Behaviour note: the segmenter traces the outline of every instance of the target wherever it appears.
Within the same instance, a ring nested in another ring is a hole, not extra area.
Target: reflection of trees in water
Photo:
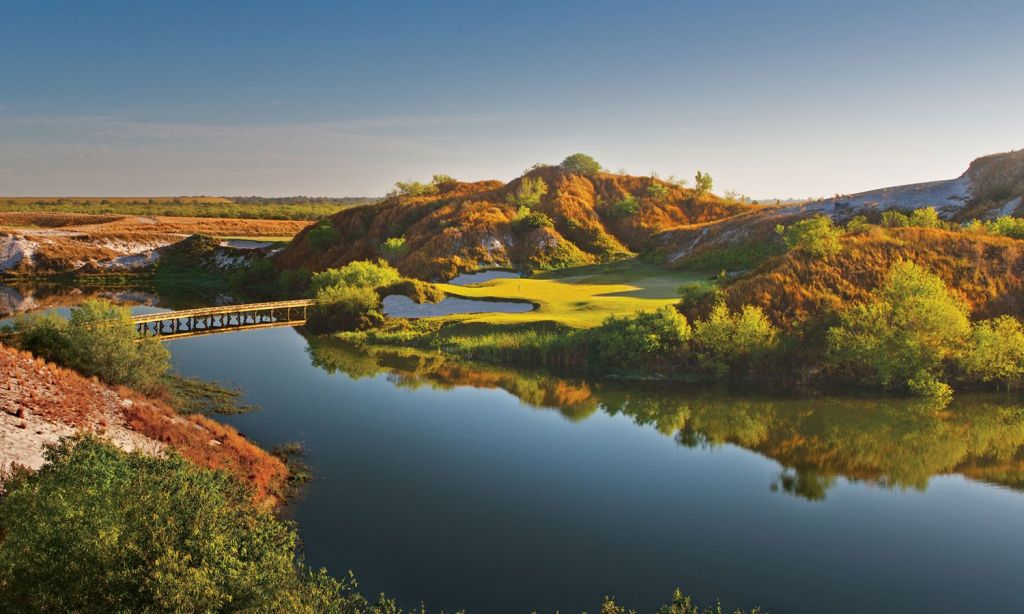
[[[355,378],[385,374],[396,385],[409,388],[449,389],[456,386],[504,389],[533,407],[555,409],[572,421],[584,420],[600,408],[605,414],[629,416],[637,425],[650,426],[686,447],[742,446],[774,460],[785,467],[771,485],[772,489],[814,500],[822,499],[839,477],[896,489],[925,489],[931,476],[950,473],[1024,490],[1024,407],[1010,399],[988,396],[960,396],[945,408],[917,399],[887,398],[780,398],[726,395],[703,389],[653,383],[589,382],[507,369],[470,365],[408,348],[366,348],[315,337],[309,339],[312,364],[332,372],[341,372]]]

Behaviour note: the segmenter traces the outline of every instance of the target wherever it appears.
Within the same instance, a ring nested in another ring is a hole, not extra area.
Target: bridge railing
[[[297,300],[229,305],[182,310],[133,316],[132,321],[136,324],[140,324],[177,319],[232,314],[244,312],[248,312],[295,308],[309,307],[316,304],[315,299],[299,299]]]

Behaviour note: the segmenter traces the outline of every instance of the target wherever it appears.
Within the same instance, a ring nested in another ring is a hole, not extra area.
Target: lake
[[[759,606],[773,612],[1024,611],[1018,576],[1024,562],[1024,412],[1018,395],[961,395],[946,409],[907,399],[766,396],[645,382],[593,381],[455,363],[438,355],[395,349],[361,349],[284,327],[167,342],[179,372],[241,387],[259,412],[219,417],[266,447],[289,441],[303,441],[315,478],[286,513],[297,522],[307,562],[340,575],[353,569],[365,594],[388,593],[408,608],[425,601],[430,611],[508,612],[597,611],[603,594],[645,611],[667,601],[676,586],[705,603],[719,597],[726,608]]]

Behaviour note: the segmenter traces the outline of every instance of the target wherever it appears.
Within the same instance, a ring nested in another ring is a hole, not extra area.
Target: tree
[[[611,213],[616,217],[622,218],[634,216],[639,213],[640,207],[639,203],[636,198],[631,194],[627,194],[626,196],[612,204]]]
[[[383,256],[390,261],[401,257],[407,252],[406,239],[403,235],[399,237],[392,237],[385,240],[381,246],[380,251]]]
[[[668,197],[669,191],[669,187],[661,183],[656,182],[652,182],[647,188],[647,194],[657,201],[663,201]]]
[[[1024,327],[1016,318],[1006,315],[976,323],[972,328],[970,344],[963,358],[961,366],[965,373],[973,380],[988,382],[999,382],[1008,387],[1019,387],[1024,377]]]
[[[227,474],[198,468],[171,451],[158,457],[125,453],[91,435],[54,444],[45,452],[48,463],[36,472],[18,471],[5,483],[6,493],[0,500],[0,526],[4,527],[0,550],[0,594],[8,611],[288,611],[315,612],[350,605],[359,608],[362,599],[322,572],[314,572],[295,561],[296,535],[292,527],[253,505],[251,491]]]
[[[628,371],[632,370],[651,371],[662,371],[679,365],[691,335],[691,328],[686,318],[673,308],[666,306],[656,311],[648,312],[639,312],[631,316],[621,317],[610,316],[598,327],[590,332],[593,348],[593,366],[600,370]]]
[[[340,240],[340,233],[334,228],[330,221],[325,219],[321,221],[314,227],[308,231],[306,237],[311,247],[314,251],[320,252],[324,251]]]
[[[840,240],[843,231],[835,226],[831,218],[823,215],[817,215],[799,221],[787,227],[780,225],[776,225],[776,232],[781,235],[786,246],[790,249],[800,249],[812,255],[820,257],[832,256],[840,252],[842,246]]]
[[[575,172],[586,175],[592,175],[601,171],[601,165],[591,156],[581,153],[576,153],[565,158],[561,164],[561,168],[568,171]]]
[[[340,268],[334,268],[313,274],[310,285],[313,292],[336,285],[359,286],[374,288],[396,282],[401,278],[400,272],[384,260],[370,261],[365,260],[351,262]]]
[[[700,196],[710,193],[713,187],[713,180],[710,174],[698,170],[695,175],[695,191]]]
[[[901,261],[892,265],[884,283],[874,291],[866,302],[851,306],[840,314],[840,324],[828,330],[829,362],[870,384],[924,394],[947,396],[950,388],[940,378],[946,361],[958,356],[971,331],[966,307],[950,293],[942,279],[911,262]]]
[[[751,367],[757,359],[764,356],[776,346],[778,331],[759,307],[746,304],[739,313],[731,313],[724,302],[718,302],[713,308],[707,318],[696,322],[693,329],[693,342],[698,366],[718,377]]]
[[[20,347],[54,362],[78,371],[88,376],[97,376],[108,384],[123,385],[145,392],[151,392],[159,386],[161,377],[170,367],[169,351],[157,340],[151,337],[139,338],[128,308],[100,300],[90,299],[73,308],[68,321],[56,314],[32,315],[20,318],[14,326],[22,333],[19,342]]]
[[[545,181],[539,177],[535,178],[525,177],[521,180],[517,189],[506,197],[508,203],[521,207],[534,207],[540,204],[542,198],[548,191],[548,187]]]
[[[917,227],[934,228],[938,228],[942,226],[942,221],[939,217],[935,208],[930,206],[916,209],[910,213],[909,220],[909,225]]]
[[[910,226],[910,218],[901,212],[893,210],[883,211],[881,218],[882,226],[889,228]]]
[[[317,303],[308,314],[308,326],[315,333],[327,333],[364,329],[380,324],[383,320],[380,297],[373,287],[365,285],[352,285],[336,284],[318,290],[315,295]]]
[[[514,230],[525,232],[540,228],[550,228],[554,227],[554,221],[545,213],[531,210],[529,207],[521,206],[517,211],[516,215],[511,222]]]

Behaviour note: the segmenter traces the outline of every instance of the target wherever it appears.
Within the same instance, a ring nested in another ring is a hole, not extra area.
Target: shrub
[[[340,239],[340,234],[333,226],[330,221],[325,219],[320,222],[307,233],[307,239],[311,247],[314,251],[323,252]]]
[[[934,387],[929,381],[939,382],[944,362],[958,355],[970,332],[970,325],[966,307],[950,293],[941,279],[914,263],[901,261],[892,266],[884,283],[872,293],[868,301],[848,308],[840,316],[840,324],[829,329],[830,362],[872,385],[913,391],[941,391],[945,385]]]
[[[845,227],[846,232],[852,234],[859,234],[864,233],[870,230],[871,226],[866,217],[862,215],[858,215],[848,221]]]
[[[36,355],[80,372],[88,376],[96,376],[109,384],[126,386],[150,393],[160,385],[160,378],[169,368],[169,351],[155,338],[140,338],[131,319],[131,313],[128,308],[100,300],[90,299],[71,310],[70,320],[66,320],[55,314],[25,316],[16,321],[15,327],[22,333],[19,342],[20,346]]]
[[[279,277],[279,287],[285,292],[292,294],[303,294],[308,291],[311,283],[311,272],[307,269],[302,268],[298,269],[289,269],[282,271]]]
[[[531,210],[529,207],[520,207],[515,217],[512,221],[513,229],[523,232],[540,228],[550,228],[554,227],[554,222],[546,213]]]
[[[656,182],[652,182],[647,188],[646,190],[649,196],[658,201],[664,200],[668,197],[669,189],[666,185]]]
[[[822,257],[834,256],[840,252],[841,248],[840,238],[843,230],[835,226],[831,218],[823,215],[816,215],[799,221],[787,227],[780,225],[776,226],[776,232],[781,235],[786,246],[790,249],[799,249],[815,256]]]
[[[407,252],[406,239],[403,235],[400,237],[392,237],[385,240],[380,247],[380,251],[383,256],[389,260],[393,260],[402,256]]]
[[[377,292],[371,286],[337,284],[318,290],[315,296],[317,303],[308,314],[308,326],[315,333],[329,333],[369,328],[382,322],[383,316],[380,310],[381,300]]]
[[[445,174],[434,174],[430,185],[434,186],[436,192],[442,192],[440,193],[448,192],[457,187],[458,181],[452,176]]]
[[[639,212],[640,206],[636,198],[632,194],[627,194],[625,197],[612,204],[611,212],[614,217],[622,218],[634,216]]]
[[[930,206],[913,210],[908,219],[910,226],[929,228],[939,228],[943,226],[943,222],[939,217],[935,208]]]
[[[995,220],[986,224],[989,231],[994,234],[1019,239],[1024,238],[1024,218],[1019,218],[1011,216],[1002,216]]]
[[[377,287],[401,280],[401,274],[392,266],[383,260],[372,261],[364,260],[351,262],[339,268],[329,269],[312,275],[310,286],[314,294],[325,288],[338,285]]]
[[[966,375],[975,381],[992,382],[999,382],[1008,387],[1019,387],[1024,376],[1024,326],[1015,318],[1005,315],[992,319],[979,322],[973,326],[969,346],[964,355],[961,366]]]
[[[382,298],[391,295],[399,295],[408,297],[416,303],[435,303],[445,299],[445,293],[439,288],[433,284],[416,279],[407,278],[397,282],[377,288],[378,295]]]
[[[598,327],[589,332],[590,339],[593,349],[592,367],[600,370],[662,372],[680,364],[685,356],[687,343],[691,336],[691,328],[687,320],[673,308],[667,306],[655,311],[637,313],[631,316],[621,317],[610,316]]]
[[[601,170],[601,165],[591,156],[581,153],[576,153],[565,158],[561,164],[561,168],[565,170],[575,172],[586,175],[598,174]]]
[[[548,191],[548,187],[542,178],[535,178],[524,177],[521,181],[517,189],[514,193],[508,195],[506,199],[508,203],[522,207],[534,207],[540,204],[542,198]]]
[[[695,175],[695,179],[694,188],[697,194],[701,196],[711,192],[713,188],[713,180],[710,174],[698,170]]]
[[[438,193],[438,186],[433,183],[424,183],[410,180],[406,182],[395,182],[395,189],[391,195],[397,195],[417,197],[420,196],[434,195]]]
[[[906,227],[910,226],[910,218],[904,213],[894,210],[883,211],[881,218],[882,226],[889,228],[900,227]]]
[[[224,473],[198,468],[171,451],[159,457],[123,452],[96,438],[88,436],[50,446],[45,455],[49,462],[36,472],[18,471],[5,483],[6,493],[0,500],[0,524],[4,531],[0,554],[0,593],[9,611],[322,611],[328,608],[360,607],[361,599],[322,572],[313,572],[295,560],[296,536],[293,528],[252,505],[252,491]]]
[[[680,286],[677,291],[681,298],[681,303],[687,306],[695,305],[705,300],[717,292],[717,287],[715,283],[704,281],[690,282]]]
[[[759,307],[747,305],[738,313],[731,313],[724,302],[719,302],[714,307],[706,319],[697,321],[693,328],[693,342],[697,364],[700,368],[718,377],[745,370],[753,366],[755,361],[767,355],[776,345],[778,332]]]

